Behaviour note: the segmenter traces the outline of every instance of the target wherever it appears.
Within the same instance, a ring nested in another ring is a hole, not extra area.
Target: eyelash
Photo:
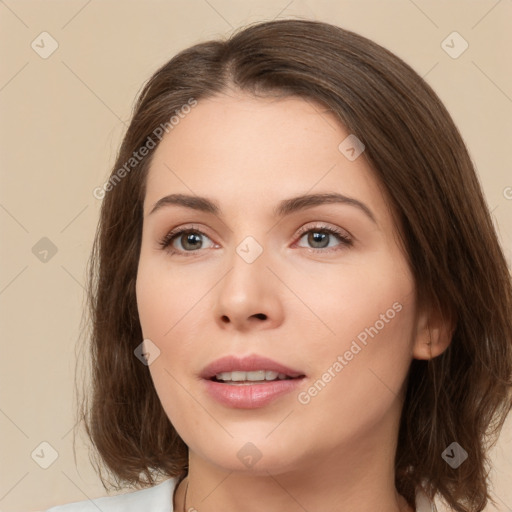
[[[183,251],[172,248],[171,244],[176,238],[185,233],[193,233],[202,235],[209,238],[205,233],[198,229],[191,227],[179,228],[168,233],[158,242],[162,250],[166,250],[171,254],[182,254],[187,257],[194,256],[194,253],[198,253],[200,251]],[[341,242],[341,246],[351,247],[353,245],[353,241],[341,230],[324,225],[301,228],[298,233],[299,241],[303,235],[309,232],[320,232],[329,234],[334,236]],[[323,253],[341,250],[341,248],[326,248],[322,249],[314,248],[305,248],[314,253]]]

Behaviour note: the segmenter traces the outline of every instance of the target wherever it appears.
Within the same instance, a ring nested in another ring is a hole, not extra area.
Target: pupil
[[[321,243],[322,241],[326,242],[328,238],[328,234],[319,232],[311,232],[310,234],[310,238],[309,242],[313,244]],[[329,244],[328,243],[326,244],[320,245],[321,248],[325,247]]]
[[[189,233],[185,235],[184,236],[186,240],[185,244],[183,244],[184,248],[187,248],[187,245],[190,244],[189,248],[195,249],[196,248],[201,247],[202,243],[200,239],[198,234],[190,233]]]

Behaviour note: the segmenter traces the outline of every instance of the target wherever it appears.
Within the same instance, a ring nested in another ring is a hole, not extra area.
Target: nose
[[[269,261],[268,253],[264,250],[254,261],[250,262],[235,252],[230,262],[231,268],[215,289],[215,302],[213,310],[216,322],[220,328],[240,331],[261,330],[276,328],[283,322],[284,313],[282,295],[284,291],[282,283],[268,267]]]

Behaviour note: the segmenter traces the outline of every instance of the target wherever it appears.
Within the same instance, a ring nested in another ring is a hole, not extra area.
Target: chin
[[[266,438],[268,431],[253,437],[249,434],[238,436],[213,443],[204,441],[197,444],[193,442],[189,445],[198,456],[225,471],[234,472],[255,476],[268,476],[268,474],[278,474],[290,471],[300,465],[305,453],[304,446],[300,444],[299,439],[295,442],[289,438],[286,443],[277,437],[272,439],[273,434]]]

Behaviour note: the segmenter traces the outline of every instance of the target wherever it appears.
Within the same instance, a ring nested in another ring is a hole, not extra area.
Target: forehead
[[[313,192],[335,191],[349,195],[364,196],[366,201],[376,203],[382,195],[373,173],[363,155],[350,161],[339,146],[350,134],[334,115],[319,103],[297,97],[275,98],[257,98],[245,94],[237,93],[220,95],[202,100],[165,135],[154,154],[148,174],[145,205],[146,214],[154,203],[165,194],[178,193],[205,195],[216,198],[228,198],[242,207],[257,202],[263,206],[266,198],[271,202],[283,197]]]

